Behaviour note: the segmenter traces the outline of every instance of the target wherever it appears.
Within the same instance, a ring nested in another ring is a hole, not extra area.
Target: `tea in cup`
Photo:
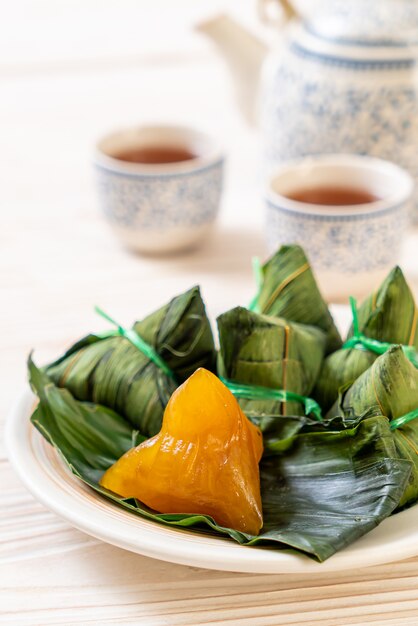
[[[178,126],[144,126],[112,133],[97,143],[95,163],[98,176],[99,194],[103,211],[114,232],[127,247],[133,250],[146,253],[170,253],[194,246],[202,240],[211,229],[219,209],[222,187],[224,158],[219,146],[208,135],[192,129]]]
[[[350,294],[360,298],[381,281],[389,269],[398,262],[403,239],[408,222],[409,207],[414,186],[411,176],[397,165],[380,159],[358,155],[323,155],[308,157],[280,167],[269,180],[266,197],[267,213],[267,238],[269,249],[273,252],[282,244],[298,243],[305,249],[326,298],[331,301],[346,300]]]

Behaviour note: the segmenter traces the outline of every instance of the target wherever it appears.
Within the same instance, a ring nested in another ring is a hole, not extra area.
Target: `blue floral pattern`
[[[343,273],[351,274],[388,268],[395,263],[398,257],[403,233],[408,222],[407,205],[396,206],[374,213],[361,213],[344,216],[332,215],[321,215],[291,211],[269,201],[267,207],[267,238],[270,251],[275,251],[280,245],[298,243],[306,250],[308,257],[313,260],[315,269],[333,270]]]
[[[197,227],[211,222],[215,219],[218,209],[222,190],[223,160],[220,160],[206,167],[181,173],[160,175],[128,173],[119,172],[100,165],[96,166],[99,185],[99,192],[106,217],[112,222],[120,226],[136,229],[166,231],[174,227]]]

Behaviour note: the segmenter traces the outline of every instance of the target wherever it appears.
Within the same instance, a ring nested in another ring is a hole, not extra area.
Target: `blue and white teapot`
[[[240,100],[249,118],[255,109],[254,94],[258,93],[258,116],[261,130],[266,168],[268,172],[278,164],[303,156],[321,153],[356,153],[373,155],[391,160],[406,168],[418,182],[418,0],[294,0],[300,13],[291,20],[278,45],[267,56],[267,48],[228,17],[222,15],[199,27],[219,44],[236,75]],[[418,223],[418,192],[415,196],[413,219]],[[292,14],[292,6],[288,0],[281,0],[287,14]],[[263,1],[262,6],[275,3]],[[261,68],[261,81],[257,76]]]

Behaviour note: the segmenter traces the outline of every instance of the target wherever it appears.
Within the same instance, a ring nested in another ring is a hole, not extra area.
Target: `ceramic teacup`
[[[99,141],[96,148],[95,163],[98,175],[99,193],[103,211],[115,233],[126,247],[144,253],[170,253],[194,246],[201,241],[211,228],[218,212],[222,188],[223,170],[223,155],[220,149],[209,136],[199,131],[179,126],[143,126],[124,130],[110,134]]]
[[[413,181],[408,173],[393,163],[371,157],[358,155],[322,155],[309,157],[281,166],[269,180],[266,199],[267,209],[267,240],[271,253],[283,244],[298,243],[305,249],[326,298],[330,301],[342,302],[350,295],[362,297],[369,291],[376,288],[387,272],[398,261],[403,237],[408,223],[409,207],[414,186]],[[351,189],[356,192],[368,194],[372,199],[362,204],[333,205],[311,203],[290,198],[300,195],[301,190],[325,188]]]

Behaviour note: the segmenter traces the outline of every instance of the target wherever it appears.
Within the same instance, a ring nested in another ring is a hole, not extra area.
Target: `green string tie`
[[[417,418],[418,418],[418,408],[400,417],[395,419],[390,422],[390,430],[394,430],[407,424],[411,421]]]
[[[102,338],[114,336],[121,336],[127,339],[151,361],[158,367],[168,376],[175,380],[175,376],[172,370],[152,346],[148,343],[133,329],[125,329],[100,308],[95,305],[95,312],[115,326],[116,326],[116,330],[102,332],[95,335]]]
[[[350,303],[353,320],[353,336],[346,341],[342,347],[344,349],[357,349],[368,350],[380,355],[386,352],[395,345],[399,345],[370,338],[364,335],[359,328],[357,305],[356,301],[354,297],[350,297]],[[418,356],[416,350],[413,346],[401,345],[403,351],[408,359],[414,366],[418,368]]]
[[[259,299],[263,283],[263,279],[262,268],[261,263],[259,257],[252,257],[252,268],[255,282],[257,291],[256,294],[249,304],[248,309],[253,312],[260,313],[259,304]]]
[[[282,402],[292,401],[301,403],[304,406],[306,415],[312,414],[319,421],[323,420],[320,406],[315,400],[298,394],[293,392],[279,389],[274,389],[261,386],[249,385],[234,382],[226,379],[220,376],[220,379],[236,398],[255,400],[272,400]]]

